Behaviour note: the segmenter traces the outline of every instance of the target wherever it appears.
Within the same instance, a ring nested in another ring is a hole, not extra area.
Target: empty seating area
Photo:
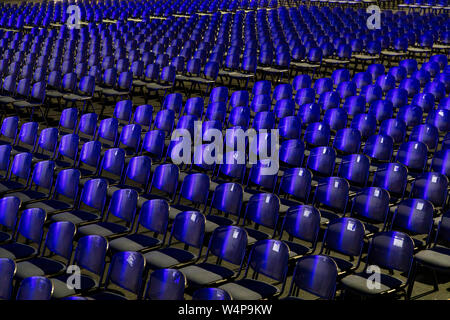
[[[449,299],[450,243],[450,24],[448,0],[377,1],[273,0],[70,1],[0,2],[0,300],[273,300],[325,299],[330,300],[379,299]],[[242,151],[233,149],[241,131],[263,134],[267,143],[275,144],[270,157],[261,142],[244,138]],[[368,5],[381,6],[381,29],[368,29]],[[200,137],[199,141],[173,137],[181,131]],[[266,174],[275,160],[277,171]],[[213,132],[222,133],[221,139],[212,140]],[[178,149],[187,143],[181,158]]]

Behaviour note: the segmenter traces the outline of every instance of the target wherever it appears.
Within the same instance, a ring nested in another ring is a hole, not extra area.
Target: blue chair
[[[366,186],[369,176],[370,162],[368,157],[360,154],[351,154],[343,156],[338,168],[338,176],[344,178],[350,182],[352,192],[360,188]]]
[[[314,252],[316,247],[320,228],[320,212],[315,208],[308,205],[297,205],[289,208],[284,218],[281,226],[280,237],[280,241],[285,231],[289,239],[284,241],[289,246],[289,259],[293,261],[297,260],[306,255],[308,255]],[[294,242],[294,238],[301,240],[308,243],[308,246],[302,243]]]
[[[361,141],[365,141],[376,132],[377,122],[375,116],[371,114],[359,114],[355,116],[351,122],[350,127],[359,131],[361,135]]]
[[[404,232],[411,236],[416,250],[425,248],[432,242],[431,233],[433,226],[433,211],[434,209],[432,203],[426,200],[420,199],[405,199],[399,203],[392,218],[392,222],[389,229]]]
[[[16,300],[50,300],[52,296],[53,291],[53,287],[52,283],[48,278],[40,276],[32,276],[34,277],[29,277],[25,279],[21,282],[17,293]]]
[[[295,299],[299,295],[301,291],[305,291],[321,299],[329,300],[333,300],[336,292],[336,283],[338,272],[337,266],[333,259],[323,255],[311,255],[299,259],[294,270],[293,278],[287,299]]]
[[[366,234],[369,237],[377,232],[384,231],[387,227],[389,212],[389,199],[390,201],[389,193],[384,189],[377,187],[368,187],[361,190],[352,200],[351,217],[355,217],[364,223]]]
[[[148,269],[156,270],[157,269],[182,267],[196,262],[200,258],[203,246],[203,242],[205,226],[205,217],[197,211],[185,211],[180,213],[175,217],[167,246],[161,249],[148,252],[144,254]],[[178,248],[171,244],[175,241],[185,244],[184,249]],[[198,250],[198,254],[193,251],[190,247],[196,248]]]
[[[299,139],[301,134],[301,121],[297,116],[291,115],[293,116],[287,116],[283,118],[280,119],[278,126],[279,133],[282,138],[287,139]],[[282,101],[284,100],[279,100]]]
[[[74,236],[76,231],[74,224],[65,220],[64,222],[56,222],[50,225],[42,251],[40,256],[22,262],[18,262],[15,277],[19,282],[27,278],[33,276],[54,276],[59,274],[65,272],[69,264],[72,253]],[[49,257],[56,256],[62,257],[65,261],[65,263]],[[47,249],[50,255],[46,256],[46,251]]]
[[[394,119],[385,119],[381,124],[379,130],[379,134],[383,134],[388,136],[392,138],[394,145],[398,145],[405,141],[404,140],[404,139],[406,135],[406,125],[402,120]]]
[[[201,206],[205,206],[202,210],[203,213],[206,209],[206,204],[208,197],[210,186],[210,179],[208,175],[204,173],[191,173],[184,176],[178,198],[178,201],[171,206],[169,212],[169,219],[172,220],[182,211],[196,210],[200,210]],[[189,206],[181,204],[181,198],[189,200],[192,205]]]
[[[293,196],[295,200],[298,200],[304,203],[308,203],[311,190],[311,182],[312,176],[311,172],[307,169],[303,168],[290,168],[285,170],[280,180],[280,183],[278,189],[278,194],[283,194],[286,196],[280,200],[282,204],[290,205],[293,204],[297,204],[296,201],[289,201],[289,197]]]
[[[440,210],[446,207],[448,191],[447,190],[449,182],[447,177],[439,173],[433,172],[427,172],[422,175],[418,176],[413,182],[411,187],[410,198],[418,198],[428,200],[433,204],[435,210]]]
[[[8,117],[3,119],[0,131],[0,135],[1,139],[0,141],[0,145],[9,144],[15,144],[17,138],[18,128],[19,118],[16,116],[11,116],[13,117]]]
[[[93,223],[98,221],[102,218],[107,196],[107,180],[95,178],[87,181],[82,189],[81,194],[74,207],[71,211],[66,208],[60,211],[57,211],[49,218],[53,221],[69,221],[78,226],[89,223]],[[53,209],[54,204],[51,199],[48,203],[43,203],[42,206],[45,210],[51,211],[56,209]],[[65,187],[69,190],[62,189],[66,192],[69,191],[69,193],[74,194],[73,191],[77,188],[69,188]],[[58,200],[54,202],[57,204],[56,208],[63,202]],[[63,206],[67,207],[67,203],[63,203]],[[84,208],[86,206],[89,208]]]
[[[349,183],[345,179],[338,177],[327,177],[319,180],[312,203],[315,207],[319,209],[321,214],[321,224],[327,224],[340,217],[341,216],[345,215],[349,196]]]
[[[303,139],[306,143],[306,144],[314,147],[323,146],[328,146],[331,136],[331,129],[326,123],[322,122],[317,122],[313,123],[310,123],[307,127],[305,131]]]
[[[16,269],[16,266],[13,260],[5,258],[0,258],[0,275],[1,283],[0,298],[3,300],[10,300],[12,294],[13,286],[13,280]]]
[[[123,177],[121,182],[117,185],[111,186],[108,189],[108,196],[111,197],[116,190],[121,189],[133,189],[140,194],[146,192],[149,184],[151,171],[151,159],[146,156],[138,156],[131,158],[128,164],[127,169]]]
[[[428,148],[428,152],[432,152],[436,151],[437,145],[438,145],[439,135],[437,128],[432,125],[426,124],[422,124],[424,125],[418,125],[413,128],[409,137],[409,141],[418,141],[424,143]]]
[[[23,260],[30,259],[38,255],[40,252],[43,234],[43,228],[46,217],[45,213],[42,209],[36,208],[31,209],[27,209],[23,211],[14,235],[13,241],[0,246],[0,258],[8,258],[17,262]],[[20,234],[24,238],[26,243],[17,242]],[[32,243],[37,244],[37,249],[29,244],[25,244],[27,243]]]
[[[415,254],[414,259],[414,265],[411,278],[410,285],[408,289],[408,296],[411,296],[419,265],[422,266],[432,271],[433,275],[433,287],[434,291],[439,290],[437,275],[437,271],[441,271],[445,272],[448,271],[448,264],[449,248],[448,244],[450,239],[450,215],[447,211],[442,217],[439,223],[437,232],[435,238],[431,247],[422,250]]]
[[[376,234],[371,240],[364,271],[344,277],[341,281],[345,291],[350,291],[359,295],[372,297],[378,295],[384,295],[397,293],[401,293],[406,297],[406,288],[409,284],[411,270],[413,259],[414,244],[410,237],[404,233],[393,231],[389,231]],[[380,286],[367,286],[368,278],[373,274],[373,270],[368,269],[372,265],[377,265],[380,269],[400,271],[406,275],[406,279],[401,279],[397,276],[384,273],[381,273],[379,278]]]
[[[101,291],[90,295],[87,297],[97,300],[127,300],[125,296],[117,291],[113,291],[109,289],[109,285],[113,284],[137,296],[138,300],[141,296],[143,287],[143,275],[145,267],[145,260],[141,253],[130,251],[116,253],[112,258],[104,285]]]
[[[126,236],[114,239],[109,242],[111,252],[126,251],[131,251],[146,252],[161,247],[165,241],[165,239],[168,223],[169,204],[163,199],[153,199],[144,202],[139,212],[138,222],[135,227],[134,232]],[[140,227],[153,233],[154,236],[146,235],[139,231]],[[157,238],[161,235],[162,239]]]
[[[130,232],[135,220],[138,195],[136,191],[132,189],[121,189],[115,191],[112,197],[103,221],[89,224],[78,228],[77,234],[79,237],[93,234],[100,235],[108,239],[115,238],[126,234]],[[117,222],[109,222],[108,219],[111,215],[120,220]],[[125,223],[126,226],[119,224],[119,222]]]
[[[345,99],[343,106],[343,108],[347,113],[349,116],[354,117],[359,114],[363,114],[365,111],[365,100],[363,96],[358,96],[354,95],[356,96],[350,96],[346,98]]]
[[[368,114],[374,115],[378,123],[382,123],[385,120],[389,119],[393,117],[394,106],[393,105],[390,101],[386,100],[377,100],[370,105],[369,109]]]
[[[438,110],[434,110],[429,113],[426,120],[426,123],[432,125],[438,129],[440,133],[447,133],[450,129],[449,118],[450,120],[450,110],[442,109]]]
[[[12,156],[22,152],[34,152],[36,145],[38,134],[38,126],[39,126],[37,122],[27,122],[22,125],[20,129],[18,137],[12,151]]]
[[[310,151],[307,161],[306,168],[312,171],[315,176],[324,177],[328,177],[333,175],[335,167],[336,153],[334,149],[330,147],[316,147]]]
[[[105,269],[105,260],[108,248],[108,243],[106,239],[97,235],[90,235],[79,239],[71,264],[90,272],[90,274],[80,274],[79,287],[68,285],[71,274],[64,273],[60,275],[51,278],[54,289],[53,294],[53,298],[57,299],[68,298],[73,295],[80,294],[87,294],[93,290],[100,288]]]
[[[410,142],[405,142],[400,145],[395,161],[400,163],[406,166],[409,170],[408,174],[413,175],[417,173],[422,173],[424,170],[427,162],[427,158],[428,148],[424,143],[416,141],[408,141]]]
[[[448,149],[443,149],[434,153],[431,163],[430,168],[431,171],[439,173],[447,176],[447,178],[450,178],[450,164],[449,160],[450,152]]]
[[[160,269],[154,271],[150,276],[145,295],[144,294],[144,299],[153,300],[184,300],[184,292],[186,284],[186,279],[184,274],[178,270],[172,269]]]
[[[327,110],[332,109],[339,108],[340,104],[340,98],[338,94],[334,91],[329,91],[331,92],[325,92],[320,95],[318,101],[319,106],[324,110],[329,111]]]
[[[243,264],[247,246],[247,232],[242,228],[234,226],[223,226],[214,230],[209,241],[208,249],[205,257],[202,262],[179,269],[185,276],[190,290],[194,290],[202,287],[215,285],[233,280],[239,276]],[[216,263],[207,262],[208,257],[217,257]],[[239,271],[235,272],[232,267],[239,267]],[[226,262],[232,266],[227,266],[223,265],[222,261]],[[208,277],[204,276],[208,273]]]
[[[388,162],[391,160],[393,152],[394,143],[393,139],[389,136],[384,134],[380,134],[378,135],[373,135],[367,140],[363,150],[363,153],[371,159],[372,164],[382,162]]]
[[[404,122],[407,128],[411,128],[416,126],[422,123],[423,110],[421,107],[414,105],[408,105],[400,108],[397,113],[396,118],[396,119]]]
[[[253,245],[251,249],[243,278],[232,283],[228,283],[220,286],[219,289],[225,290],[232,296],[234,300],[256,300],[272,298],[281,295],[284,290],[288,266],[289,250],[287,246],[282,241],[276,240],[269,239],[260,241]],[[282,284],[281,290],[272,284],[262,280],[258,280],[258,276],[263,276]],[[253,270],[252,277],[249,273],[251,268]]]
[[[338,277],[341,278],[346,275],[354,272],[359,267],[364,246],[365,229],[363,224],[358,219],[346,217],[342,217],[330,222],[325,232],[321,249],[319,254],[325,254],[334,260],[338,269]]]
[[[273,236],[276,232],[280,207],[280,200],[275,194],[265,193],[258,193],[253,195],[252,195],[248,201],[243,218],[243,224],[247,221],[254,223],[254,227],[245,227],[248,234],[248,244],[251,245],[260,240],[263,240],[272,237],[272,235],[258,229],[260,225],[270,229],[269,232],[273,232]],[[236,224],[239,224],[240,220],[239,218]]]
[[[12,196],[7,196],[9,197],[4,197],[0,199],[0,206],[1,210],[0,219],[0,224],[2,227],[3,231],[0,231],[0,243],[4,243],[9,242],[12,238],[13,234],[15,230],[18,217],[18,214],[21,203],[20,199],[16,197]]]

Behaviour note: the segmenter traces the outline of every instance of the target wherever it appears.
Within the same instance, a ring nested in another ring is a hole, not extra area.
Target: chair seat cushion
[[[303,256],[309,253],[311,249],[299,243],[291,241],[284,241],[288,246],[290,251],[289,254],[290,258],[299,257]]]
[[[153,270],[164,268],[168,268],[195,260],[197,257],[196,255],[188,251],[178,248],[168,247],[163,249],[155,251],[151,251],[145,254],[144,256],[147,262],[149,268]]]
[[[207,286],[222,280],[230,278],[234,276],[234,272],[227,268],[219,265],[207,263],[199,263],[201,264],[192,265],[179,269],[185,276],[190,286],[198,287],[201,286]]]
[[[80,285],[78,289],[74,288],[69,288],[67,280],[68,281],[71,274],[64,274],[57,277],[51,279],[54,287],[54,291],[53,292],[52,297],[58,299],[77,294],[84,292],[98,286],[98,282],[91,278],[85,275],[80,275]]]
[[[109,244],[111,250],[118,252],[121,251],[139,251],[145,249],[151,248],[157,246],[161,244],[161,240],[142,234],[135,233],[130,235],[112,240]]]
[[[72,206],[72,205],[64,201],[54,200],[55,199],[51,199],[47,200],[36,202],[26,205],[26,208],[40,208],[42,209],[48,214],[59,211],[65,210],[69,210]]]
[[[391,290],[400,288],[404,284],[401,280],[385,274],[380,274],[380,282],[378,287],[374,285],[372,286],[368,286],[368,281],[372,282],[372,280],[367,280],[373,273],[358,273],[356,274],[348,275],[341,280],[341,283],[346,287],[362,294],[369,295],[373,295],[383,293]]]
[[[11,240],[12,237],[9,233],[3,232],[0,231],[0,243],[1,243]]]
[[[172,88],[172,85],[164,85],[156,83],[148,83],[147,85],[146,83],[146,88],[150,90],[164,90]]]
[[[73,94],[66,94],[68,95],[64,95],[61,97],[65,100],[72,101],[80,101],[89,100],[92,98],[89,96]]]
[[[70,211],[59,213],[55,215],[53,215],[50,219],[53,221],[69,221],[75,224],[76,225],[78,225],[82,223],[91,222],[100,219],[100,216],[94,213],[89,212],[81,210],[73,210],[75,211]]]
[[[108,237],[117,234],[123,233],[129,231],[129,228],[114,223],[106,222],[98,222],[100,223],[91,224],[83,226],[78,229],[78,236],[95,235],[99,235],[104,237]]]
[[[129,91],[123,91],[112,89],[104,89],[103,91],[102,89],[102,94],[112,96],[116,96],[125,95],[129,94]]]
[[[13,103],[14,106],[20,108],[29,108],[39,106],[42,104],[38,102],[31,102],[23,100],[22,101],[18,101]]]
[[[261,281],[249,279],[243,279],[232,283],[228,283],[218,287],[228,292],[232,296],[233,300],[258,300],[268,298],[273,296],[279,292],[278,288],[270,284]]]
[[[12,103],[16,101],[17,100],[12,97],[6,96],[1,96],[0,98],[0,102],[1,104],[5,104]]]
[[[35,276],[39,276],[52,275],[65,270],[65,265],[58,261],[43,257],[40,257],[17,263],[17,269],[15,277],[19,279],[24,279],[28,277]]]
[[[353,269],[355,265],[351,262],[347,260],[338,257],[332,256],[334,257],[331,257],[335,262],[338,268],[338,272],[339,274],[347,272]]]
[[[435,248],[419,251],[415,256],[416,260],[422,264],[443,269],[450,269],[450,248],[439,246],[433,247]]]
[[[34,200],[39,200],[48,197],[48,194],[46,193],[41,192],[33,190],[26,190],[22,192],[17,192],[9,194],[9,196],[14,196],[20,199],[22,203],[25,203]]]
[[[46,96],[52,98],[59,98],[64,96],[64,94],[56,90],[50,90],[46,91]]]
[[[212,233],[217,227],[222,226],[228,226],[233,224],[234,222],[233,220],[225,217],[211,214],[206,216],[205,231],[205,233]]]
[[[0,193],[7,192],[7,191],[21,189],[25,187],[22,183],[14,181],[10,181],[8,180],[0,183]]]
[[[28,258],[33,256],[37,254],[37,250],[31,246],[25,244],[14,242],[10,243],[8,243],[1,246],[0,249],[0,258],[8,258],[13,260],[20,259]]]

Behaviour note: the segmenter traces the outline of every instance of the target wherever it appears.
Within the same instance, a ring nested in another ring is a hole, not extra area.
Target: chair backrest
[[[210,253],[218,258],[218,265],[222,260],[237,266],[241,268],[244,261],[248,240],[248,236],[245,229],[235,226],[223,226],[215,229],[210,239],[206,257],[208,257]]]
[[[180,192],[179,197],[179,202],[182,197],[189,200],[198,205],[204,204],[206,209],[206,203],[208,198],[209,190],[210,180],[209,176],[203,173],[194,173],[187,175],[184,179],[182,183]]]
[[[194,247],[199,249],[200,253],[203,246],[203,241],[205,228],[205,224],[206,220],[204,215],[197,211],[184,211],[178,214],[177,214],[174,220],[169,240],[169,244],[171,244],[173,238],[178,241],[183,242],[185,245]]]
[[[137,206],[138,194],[135,189],[119,189],[114,192],[110,202],[108,210],[106,219],[108,219],[109,213],[120,219],[124,221],[128,224],[133,225],[136,213]]]
[[[372,222],[383,222],[386,227],[389,210],[389,193],[385,190],[381,188],[377,187],[369,187],[361,190],[353,199],[352,204],[351,215],[358,218]]]
[[[41,253],[44,255],[47,248],[51,254],[55,254],[60,256],[66,259],[68,264],[72,254],[73,244],[75,234],[76,230],[75,226],[72,222],[68,221],[59,221],[51,224],[47,233],[43,252]]]
[[[87,270],[95,274],[100,276],[100,281],[103,275],[106,263],[105,260],[108,249],[108,241],[104,237],[97,235],[89,235],[83,237],[78,240],[73,260],[78,266]]]
[[[20,153],[14,156],[13,162],[12,162],[8,178],[11,179],[22,179],[26,181],[27,185],[30,177],[30,176],[32,160],[32,155],[31,153],[23,152],[25,153]]]
[[[260,240],[252,246],[249,256],[247,266],[244,277],[247,277],[250,267],[253,271],[253,275],[263,275],[278,282],[283,283],[282,292],[284,288],[288,266],[289,252],[288,246],[283,242],[279,240],[268,239],[264,240]]]
[[[422,172],[424,170],[427,160],[428,147],[424,143],[416,141],[408,141],[401,144],[397,153],[396,160],[398,162],[405,165],[409,169],[414,171],[418,171]]]
[[[151,186],[150,184],[149,193],[152,189],[154,187],[162,191],[168,193],[173,198],[175,194],[177,189],[178,182],[178,178],[180,170],[178,166],[174,164],[161,164],[156,167],[152,177]]]
[[[286,231],[290,240],[294,237],[302,240],[311,243],[313,249],[315,248],[317,241],[320,228],[320,213],[317,209],[312,206],[308,205],[297,205],[289,208],[283,221],[280,234],[280,238],[281,240],[284,231]]]
[[[345,179],[337,177],[327,177],[329,178],[324,178],[319,181],[316,191],[314,196],[313,203],[321,204],[338,211],[344,213],[346,209],[347,205],[349,189],[349,183]]]
[[[139,296],[141,292],[142,283],[146,260],[141,253],[130,251],[123,251],[115,254],[112,258],[105,284],[105,288],[111,283],[135,294]]]
[[[80,118],[78,125],[77,132],[75,133],[79,134],[82,133],[92,137],[93,138],[94,137],[97,125],[97,114],[93,113],[89,113],[87,114],[83,114]]]
[[[74,132],[77,124],[78,116],[78,109],[76,108],[67,108],[62,111],[60,118],[58,129],[61,130],[61,128],[67,129],[71,131],[72,132]]]
[[[395,270],[405,272],[409,276],[410,271],[413,259],[414,245],[412,239],[404,233],[396,231],[388,231],[376,234],[370,241],[369,249],[366,266],[373,265],[389,270]]]
[[[6,228],[11,231],[14,231],[15,229],[18,217],[18,214],[21,203],[20,199],[14,196],[6,196],[0,199],[0,225]]]
[[[186,279],[182,272],[178,270],[174,269],[159,269],[151,273],[144,299],[155,300],[184,300],[184,292],[186,284]]]
[[[243,198],[243,189],[241,185],[237,183],[223,183],[216,187],[212,196],[211,206],[209,211],[210,215],[213,208],[218,210],[227,214],[231,214],[239,216],[241,209]]]
[[[312,176],[311,172],[307,169],[303,168],[290,168],[285,170],[281,178],[278,190],[279,195],[281,191],[287,195],[291,195],[300,200],[304,202],[308,202],[309,196],[311,189],[311,182]]]
[[[108,118],[101,121],[96,135],[96,140],[100,140],[98,139],[101,138],[111,143],[113,148],[116,144],[117,143],[118,129],[118,120],[115,118]]]
[[[85,205],[97,210],[99,213],[103,214],[104,209],[106,201],[107,189],[108,185],[106,180],[100,178],[98,179],[91,179],[87,181],[82,190],[78,206]]]
[[[251,196],[247,204],[245,213],[244,218],[244,222],[248,219],[258,225],[261,225],[273,229],[275,229],[278,221],[278,217],[280,205],[280,201],[278,197],[274,194],[270,193],[259,193]]]
[[[357,219],[344,217],[336,219],[330,222],[324,235],[324,239],[322,244],[321,253],[326,249],[329,250],[352,257],[360,258],[364,245],[365,229],[363,224]]]
[[[16,298],[16,300],[50,300],[53,293],[53,284],[50,279],[42,276],[35,276],[29,277],[24,279],[20,284]]]
[[[405,199],[398,204],[392,219],[391,229],[406,232],[412,235],[422,234],[427,236],[426,242],[430,242],[430,235],[433,225],[433,214],[434,208],[431,202],[423,199]]]
[[[23,211],[18,224],[15,236],[16,242],[20,234],[26,239],[39,245],[39,250],[41,245],[43,234],[43,226],[46,219],[46,214],[44,210],[40,208],[31,208]]]
[[[304,290],[323,299],[331,300],[334,299],[336,288],[336,284],[338,272],[337,266],[333,259],[324,255],[312,255],[300,258],[297,263],[295,268],[292,282],[289,295],[293,294],[295,290]]]
[[[124,149],[116,148],[108,149],[103,156],[100,169],[100,173],[106,171],[119,177],[119,181],[122,177],[125,163],[125,153]]]
[[[439,173],[433,172],[427,172],[422,175],[417,177],[414,181],[411,190],[410,197],[415,198],[419,198],[428,200],[432,202],[435,207],[441,207],[445,206],[447,200],[448,188],[449,182],[447,177]]]
[[[14,261],[10,259],[6,258],[0,258],[0,299],[5,300],[9,300],[11,297],[13,286],[13,280],[16,270],[16,265]]]
[[[361,187],[365,187],[369,176],[370,162],[367,156],[359,154],[352,154],[343,156],[340,164],[338,170],[338,176],[347,179],[351,185],[355,185]]]
[[[27,122],[22,125],[20,130],[18,139],[18,143],[22,143],[26,145],[31,147],[30,151],[33,152],[35,147],[38,135],[38,128],[39,126],[37,122]]]

